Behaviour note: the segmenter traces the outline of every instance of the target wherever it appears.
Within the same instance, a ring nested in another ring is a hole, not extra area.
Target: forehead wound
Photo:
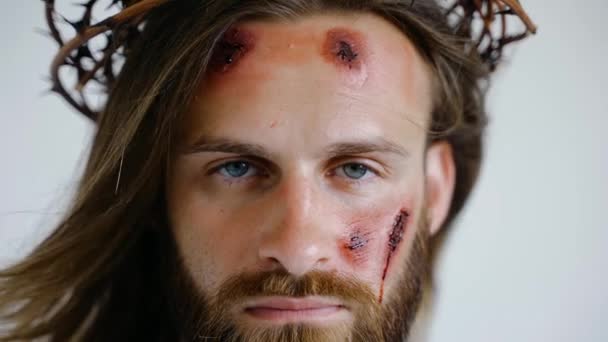
[[[288,63],[300,61],[310,61],[310,58],[318,57],[332,65],[341,72],[353,74],[365,72],[365,65],[368,53],[363,34],[357,31],[340,27],[332,28],[320,34],[312,34],[303,29],[298,31],[292,30],[285,32],[271,32],[239,27],[233,27],[226,32],[215,48],[211,60],[211,71],[215,73],[226,73],[238,69],[240,64],[249,58],[260,58],[262,62],[273,63]],[[264,54],[256,54],[262,47]],[[292,51],[295,46],[299,47],[297,51]]]
[[[334,28],[326,32],[323,45],[321,49],[321,53],[325,60],[334,65],[338,68],[350,70],[354,72],[362,71],[365,61],[367,53],[367,47],[363,36],[361,33],[344,28]]]
[[[211,71],[223,73],[232,69],[255,48],[257,36],[252,31],[235,28],[231,28],[225,33],[215,47],[210,62]]]

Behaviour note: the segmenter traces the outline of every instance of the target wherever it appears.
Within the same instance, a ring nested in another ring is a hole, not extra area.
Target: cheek
[[[379,209],[361,214],[354,215],[350,219],[351,224],[348,225],[345,233],[338,243],[341,257],[357,278],[370,282],[378,290],[379,300],[382,301],[384,282],[388,275],[394,272],[397,255],[403,255],[405,237],[415,236],[409,233],[411,225],[411,213],[413,209],[412,200],[388,204]]]
[[[228,276],[237,272],[243,265],[242,261],[246,260],[248,251],[247,244],[250,238],[246,233],[248,229],[242,229],[244,219],[239,215],[234,215],[229,209],[205,200],[201,194],[191,190],[173,194],[169,208],[170,224],[180,255],[184,260],[186,266],[197,283],[203,288],[215,288]]]

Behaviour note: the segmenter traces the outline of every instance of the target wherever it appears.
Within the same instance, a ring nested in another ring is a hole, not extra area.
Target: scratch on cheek
[[[367,242],[367,240],[365,240],[359,235],[355,235],[350,238],[350,244],[349,242],[348,248],[351,250],[356,250],[360,248],[365,246]]]
[[[368,232],[364,233],[359,230],[356,230],[351,233],[347,239],[343,244],[343,248],[347,253],[352,262],[359,264],[364,261],[367,257],[366,247],[371,240],[370,235],[372,233]]]
[[[405,225],[409,215],[406,211],[402,210],[395,218],[387,243],[388,249],[387,255],[384,267],[382,274],[380,290],[379,297],[379,302],[382,303],[384,294],[384,286],[390,262],[393,255],[402,241],[405,229]]]

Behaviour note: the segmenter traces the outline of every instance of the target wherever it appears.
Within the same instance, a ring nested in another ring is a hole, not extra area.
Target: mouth
[[[260,297],[247,301],[244,306],[243,312],[247,318],[272,324],[303,323],[310,323],[316,325],[327,325],[350,319],[350,310],[341,302],[333,298],[321,297]]]

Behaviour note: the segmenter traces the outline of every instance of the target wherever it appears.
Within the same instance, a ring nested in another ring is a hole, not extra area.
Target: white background
[[[479,184],[446,249],[438,272],[440,292],[429,341],[506,342],[573,341],[608,342],[608,65],[608,22],[608,0],[521,0],[540,28],[538,35],[510,51],[510,61],[496,76],[489,103],[492,119],[488,134],[487,157]],[[0,263],[5,265],[22,257],[44,236],[58,219],[74,187],[93,133],[92,125],[74,113],[57,96],[44,94],[48,65],[56,48],[53,42],[35,32],[35,27],[44,28],[42,1],[2,1],[0,9]]]

